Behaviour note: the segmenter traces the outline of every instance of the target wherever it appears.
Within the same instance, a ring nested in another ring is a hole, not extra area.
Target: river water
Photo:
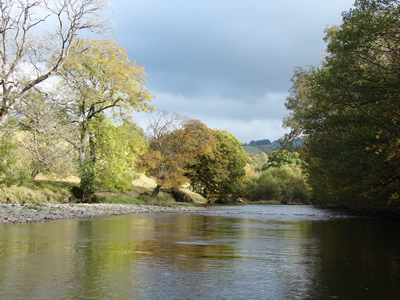
[[[360,217],[333,210],[323,210],[308,206],[275,206],[246,205],[209,207],[203,212],[143,214],[87,219],[64,220],[32,224],[0,225],[0,299],[400,299],[400,223],[377,218]]]

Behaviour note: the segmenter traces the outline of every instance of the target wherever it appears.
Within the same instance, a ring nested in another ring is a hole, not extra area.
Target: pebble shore
[[[0,204],[0,224],[28,223],[39,222],[63,219],[84,218],[90,218],[98,216],[106,216],[132,214],[147,213],[172,212],[192,211],[202,209],[195,207],[190,207],[178,206],[174,207],[147,205],[123,204],[45,204],[41,205],[29,204],[25,204],[21,205],[17,204]]]

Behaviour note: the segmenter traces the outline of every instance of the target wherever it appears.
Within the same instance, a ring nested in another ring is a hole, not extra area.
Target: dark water
[[[400,299],[400,222],[347,215],[338,211],[321,210],[308,206],[256,206],[212,207],[204,212],[180,214],[176,213],[149,214],[74,220],[66,220],[34,224],[0,225],[0,299]]]

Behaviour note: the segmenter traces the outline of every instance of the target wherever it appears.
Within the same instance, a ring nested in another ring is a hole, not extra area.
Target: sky
[[[201,121],[211,128],[226,130],[233,134],[242,142],[247,143],[253,140],[269,139],[273,141],[283,136],[287,130],[282,127],[282,120],[289,112],[283,107],[292,85],[291,80],[295,67],[318,66],[323,56],[326,45],[323,40],[325,27],[340,24],[342,19],[341,12],[350,10],[355,0],[287,0],[283,1],[271,0],[112,0],[110,15],[113,24],[112,37],[116,40],[118,45],[126,48],[130,59],[135,60],[137,65],[144,66],[147,74],[147,88],[154,97],[151,104],[157,109],[176,113]],[[146,128],[148,123],[146,114],[134,114],[134,119],[141,127]]]

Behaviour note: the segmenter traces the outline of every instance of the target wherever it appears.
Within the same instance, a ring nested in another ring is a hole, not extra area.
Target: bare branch
[[[42,0],[1,0],[0,5],[0,57],[1,61],[0,80],[0,126],[2,125],[10,112],[26,93],[50,77],[61,67],[68,55],[71,45],[76,38],[78,33],[84,30],[98,32],[105,28],[102,13],[105,6],[103,0]]]

